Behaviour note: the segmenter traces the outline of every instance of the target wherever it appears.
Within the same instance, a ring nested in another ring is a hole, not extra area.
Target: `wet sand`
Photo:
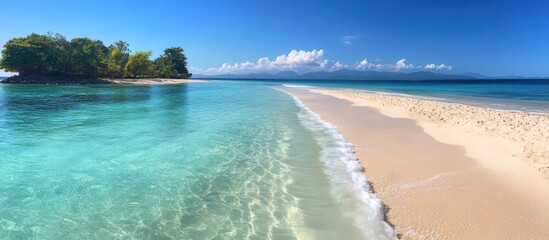
[[[387,219],[394,227],[398,235],[403,239],[549,239],[549,184],[534,168],[523,162],[506,165],[510,160],[505,160],[503,168],[494,167],[489,164],[497,164],[499,156],[493,154],[489,151],[471,154],[463,146],[448,144],[442,136],[440,131],[436,139],[431,133],[435,130],[426,130],[426,125],[414,118],[396,117],[395,110],[379,105],[378,109],[357,104],[358,100],[352,102],[331,96],[335,93],[316,90],[312,92],[296,89],[287,89],[325,120],[338,127],[347,140],[355,145],[356,154],[362,164],[376,194],[387,206]]]

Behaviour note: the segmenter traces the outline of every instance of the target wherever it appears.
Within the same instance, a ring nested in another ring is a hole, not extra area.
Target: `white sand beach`
[[[362,164],[376,194],[387,206],[386,216],[402,239],[549,239],[549,203],[549,180],[545,179],[548,165],[549,115],[497,110],[452,103],[348,90],[312,89],[308,91],[292,89],[290,91],[325,120],[335,125],[351,143],[355,145],[356,154]]]
[[[517,168],[524,168],[524,161],[540,172],[544,177],[549,178],[549,113],[544,114],[501,110],[471,106],[462,104],[411,98],[389,95],[351,91],[331,90],[311,90],[315,92],[325,94],[350,101],[357,106],[366,106],[375,108],[385,115],[395,118],[402,118],[413,119],[429,134],[441,142],[463,146],[467,155],[476,159],[486,166],[495,169],[508,172],[512,174],[517,172]]]

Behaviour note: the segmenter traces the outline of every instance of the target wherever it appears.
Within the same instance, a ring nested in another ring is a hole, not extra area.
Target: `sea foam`
[[[372,192],[368,184],[368,180],[358,160],[354,154],[353,145],[348,142],[335,126],[322,120],[319,115],[312,111],[297,98],[290,93],[281,89],[278,89],[292,96],[296,104],[301,110],[298,115],[301,124],[307,129],[312,132],[318,145],[321,147],[320,161],[324,162],[325,168],[324,172],[330,179],[332,196],[347,209],[346,215],[353,218],[356,225],[361,231],[366,239],[396,239],[394,231],[391,227],[384,219],[384,205]]]

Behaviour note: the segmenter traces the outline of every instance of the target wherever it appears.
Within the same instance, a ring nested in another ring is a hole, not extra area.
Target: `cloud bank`
[[[298,73],[302,73],[322,71],[335,71],[343,69],[365,71],[412,71],[416,70],[445,71],[451,70],[453,66],[448,66],[444,64],[437,64],[431,63],[423,66],[406,63],[406,59],[401,59],[391,64],[385,64],[378,61],[371,62],[365,59],[350,65],[338,61],[330,60],[324,58],[324,50],[315,50],[310,51],[300,50],[292,50],[287,54],[278,56],[273,61],[267,57],[263,57],[254,62],[247,61],[242,63],[236,63],[232,64],[226,63],[217,68],[200,69],[192,68],[193,72],[205,74],[225,74],[229,73],[236,74],[243,74],[265,72],[294,71]]]

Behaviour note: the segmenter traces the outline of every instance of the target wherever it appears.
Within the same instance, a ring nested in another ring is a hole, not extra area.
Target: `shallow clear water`
[[[367,186],[349,146],[333,127],[325,123],[289,95],[270,86],[248,82],[235,83],[214,82],[197,84],[154,86],[38,86],[0,85],[0,239],[389,239],[392,231],[381,221],[379,201],[368,192]]]

